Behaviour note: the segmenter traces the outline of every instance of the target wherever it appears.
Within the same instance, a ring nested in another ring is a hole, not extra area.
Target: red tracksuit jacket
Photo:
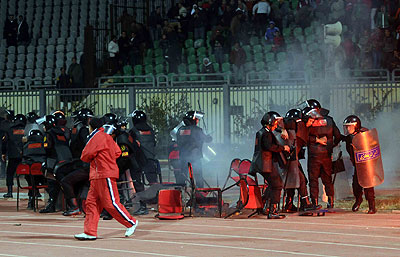
[[[81,155],[81,160],[85,162],[90,163],[90,171],[89,180],[109,178],[119,178],[119,171],[118,167],[116,163],[116,159],[121,155],[121,151],[119,147],[110,135],[104,133],[104,129],[100,128],[92,133]]]

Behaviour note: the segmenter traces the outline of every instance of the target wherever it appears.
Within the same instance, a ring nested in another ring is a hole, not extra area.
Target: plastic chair
[[[241,160],[238,158],[236,158],[232,160],[230,165],[228,175],[224,184],[222,191],[224,191],[226,190],[226,186],[229,180],[230,179],[234,179],[232,178],[232,174],[233,170],[236,174],[239,174],[239,165]],[[233,187],[231,186],[227,187],[229,188]]]
[[[160,190],[158,194],[158,213],[155,217],[160,219],[169,220],[175,220],[184,218],[183,211],[182,198],[181,191],[179,190],[174,189],[172,190]]]
[[[219,213],[219,217],[221,217],[222,213],[222,192],[220,188],[196,188],[195,182],[194,180],[193,169],[191,163],[188,162],[189,177],[191,188],[191,193],[190,200],[192,207],[190,210],[190,217],[192,213],[192,209],[196,208],[198,206],[205,206],[203,205],[196,200],[198,200],[196,196],[198,195],[202,195],[207,194],[213,192],[217,194],[217,206]],[[206,205],[209,206],[209,204]]]

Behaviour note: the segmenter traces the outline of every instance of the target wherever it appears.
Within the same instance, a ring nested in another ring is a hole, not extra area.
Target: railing
[[[339,82],[390,82],[391,80],[389,71],[384,69],[375,69],[353,70],[347,70],[346,69],[337,71],[331,70],[327,70],[326,75],[326,79],[331,80],[333,80]]]
[[[221,84],[230,84],[230,75],[227,73],[205,73],[207,74],[200,73],[202,74],[196,73],[192,73],[190,74],[176,74],[170,76],[170,85],[172,86],[185,85],[190,84],[197,85],[201,84],[205,85],[206,84],[210,85]]]
[[[265,71],[260,72],[252,71],[247,73],[246,76],[246,84],[271,83],[277,82],[280,83],[306,83],[310,82],[310,78],[308,74],[306,72],[302,71],[295,71],[285,70],[287,71],[271,72],[263,72]]]
[[[100,88],[119,87],[140,86],[150,86],[155,87],[156,85],[156,80],[155,76],[151,74],[152,75],[134,76],[117,76],[99,77],[98,80],[98,87]]]
[[[15,90],[14,81],[15,80],[10,79],[6,79],[8,78],[0,80],[0,89],[3,90]]]

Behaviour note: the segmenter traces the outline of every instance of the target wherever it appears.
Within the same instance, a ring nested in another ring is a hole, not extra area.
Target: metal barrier
[[[391,80],[389,71],[385,69],[375,69],[355,70],[344,69],[336,71],[332,70],[326,70],[325,80],[339,82],[343,83],[348,82],[346,83],[363,82],[367,83],[378,82],[390,82]]]
[[[28,84],[28,88],[33,90],[38,89],[52,89],[56,88],[56,83],[54,79],[37,78],[33,78]]]
[[[14,84],[15,89],[18,90],[27,90],[29,86],[29,85],[26,79],[25,79],[17,78],[19,79],[15,79]]]
[[[98,80],[98,87],[101,88],[118,87],[139,86],[148,86],[150,85],[154,87],[156,86],[156,79],[154,75],[150,74],[149,75],[137,76],[117,76],[99,77]]]
[[[0,90],[13,90],[15,89],[14,84],[14,80],[6,78],[5,79],[1,79],[0,82]]]
[[[399,81],[400,79],[400,69],[394,69],[391,74],[392,75],[391,79],[392,77],[392,81]]]
[[[302,71],[296,71],[284,70],[286,71],[268,72],[261,72],[251,71],[246,74],[246,84],[270,83],[293,83],[297,84],[302,83],[302,84],[307,83],[311,80],[310,79],[306,72]]]
[[[170,76],[170,82],[171,86],[185,85],[190,84],[196,85],[197,84],[207,85],[224,84],[230,84],[230,74],[228,73],[192,73],[188,74],[175,74]]]

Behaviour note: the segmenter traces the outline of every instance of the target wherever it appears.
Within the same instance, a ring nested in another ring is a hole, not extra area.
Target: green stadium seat
[[[230,63],[226,62],[222,64],[222,73],[229,72],[230,72]]]
[[[144,59],[144,65],[151,65],[153,60],[152,57],[150,57],[146,56]]]
[[[187,56],[191,55],[195,55],[196,50],[192,47],[186,49],[186,54]]]
[[[301,35],[303,35],[303,31],[302,28],[298,27],[297,27],[293,30],[293,34],[296,36]]]
[[[254,54],[259,53],[263,52],[262,51],[262,46],[260,45],[254,45],[253,48],[253,52]]]
[[[254,56],[254,62],[263,62],[263,60],[264,54],[262,53],[256,53]]]
[[[267,53],[265,57],[265,59],[268,65],[271,61],[272,63],[275,59],[275,54],[272,52],[268,53]]]
[[[196,39],[198,40],[194,41],[194,48],[199,48],[204,46],[204,40],[202,39]]]
[[[264,47],[264,53],[266,53],[271,52],[272,48],[272,45],[270,44],[265,44]]]
[[[285,61],[287,60],[287,56],[285,52],[278,52],[276,58],[277,56],[277,61],[280,62]]]
[[[246,72],[254,71],[254,66],[253,62],[246,62],[244,66],[245,73]]]
[[[259,38],[258,37],[254,37],[254,36],[250,38],[250,45],[255,46],[253,45],[257,45],[261,42],[259,42]]]
[[[155,40],[153,43],[153,47],[156,49],[157,48],[159,48],[160,42],[159,40]]]
[[[257,62],[256,65],[256,70],[257,72],[262,71],[266,70],[265,69],[265,63],[261,61],[259,62]]]
[[[282,32],[283,37],[286,38],[290,36],[291,34],[291,29],[289,28],[284,28]]]
[[[185,42],[185,48],[189,48],[193,47],[193,40],[191,39],[187,39]]]
[[[162,49],[158,48],[154,50],[154,56],[156,57],[163,56],[163,52]]]
[[[147,75],[148,74],[152,74],[153,72],[153,65],[146,65],[145,68],[145,74]]]
[[[163,64],[165,60],[163,56],[159,56],[155,58],[155,63],[156,65],[161,64]]]
[[[220,72],[220,68],[219,63],[213,62],[212,64],[215,72],[218,73]]]
[[[164,73],[164,66],[161,64],[159,64],[155,66],[155,73],[157,74]]]
[[[206,55],[206,48],[205,47],[201,47],[197,49],[197,56]]]
[[[189,55],[187,58],[187,63],[190,64],[196,63],[197,59],[198,58],[194,55]]]
[[[313,34],[313,29],[310,25],[310,27],[306,27],[304,30],[304,35],[308,36]]]
[[[143,69],[142,65],[136,65],[134,68],[134,74],[138,76],[142,75],[143,73],[142,69]]]
[[[153,53],[154,53],[153,49],[149,48],[148,50],[147,48],[146,55],[146,56],[151,58],[152,56],[153,58]]]
[[[186,65],[182,63],[183,64],[178,65],[178,73],[181,74],[185,74],[186,72]]]

